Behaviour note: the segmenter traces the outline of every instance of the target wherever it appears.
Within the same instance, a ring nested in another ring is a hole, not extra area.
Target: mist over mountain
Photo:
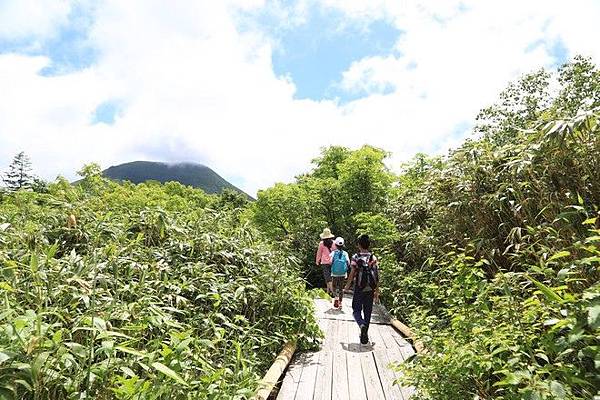
[[[130,181],[137,184],[150,180],[154,180],[162,183],[174,181],[200,189],[210,194],[216,194],[220,193],[225,189],[231,189],[250,197],[244,192],[223,178],[207,166],[197,163],[188,162],[176,163],[172,163],[145,161],[134,161],[114,166],[112,166],[103,171],[104,176],[114,180],[125,181]]]

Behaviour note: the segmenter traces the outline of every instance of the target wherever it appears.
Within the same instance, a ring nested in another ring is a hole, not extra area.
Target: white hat
[[[344,246],[344,239],[341,237],[337,237],[334,242],[336,246]]]
[[[330,232],[332,231],[328,228],[326,228],[322,231],[324,232],[320,234],[320,238],[323,239],[332,238],[336,237]]]

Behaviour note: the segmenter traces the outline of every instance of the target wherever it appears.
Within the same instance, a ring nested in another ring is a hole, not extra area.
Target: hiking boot
[[[340,298],[338,303],[339,309],[342,309],[342,298]]]
[[[339,300],[337,298],[334,300],[334,304],[333,306],[334,308],[338,308],[339,306]]]
[[[368,334],[368,326],[366,325],[361,325],[360,328],[361,333],[360,334],[360,343],[364,345],[369,343]]]

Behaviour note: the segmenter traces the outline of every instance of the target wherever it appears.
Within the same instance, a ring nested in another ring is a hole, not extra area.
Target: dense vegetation
[[[577,58],[552,75],[542,70],[524,77],[504,90],[498,103],[481,111],[473,137],[444,158],[420,155],[404,166],[401,175],[395,176],[385,167],[386,152],[367,146],[353,152],[342,146],[324,149],[310,173],[298,177],[294,184],[279,184],[260,193],[253,207],[253,219],[262,231],[307,261],[305,274],[313,284],[322,284],[312,258],[319,232],[326,225],[353,242],[359,232],[373,235],[382,263],[383,300],[392,313],[411,324],[429,351],[402,367],[407,382],[418,386],[420,399],[589,399],[600,394],[600,131],[600,71],[586,59]]]
[[[297,261],[265,244],[259,233],[241,220],[240,198],[230,193],[215,197],[177,183],[119,184],[100,177],[100,169],[92,165],[81,170],[84,178],[76,187],[60,179],[39,192],[19,190],[1,196],[0,207],[0,399],[202,399],[247,398],[286,340],[297,336],[301,346],[310,346],[319,333],[312,312],[312,303],[299,276]],[[67,221],[71,212],[76,218],[76,224]]]
[[[226,180],[219,175],[210,168],[201,164],[191,163],[168,163],[144,161],[136,161],[109,167],[103,171],[103,175],[109,178],[121,181],[129,181],[133,183],[143,183],[149,180],[153,180],[163,183],[174,181],[182,184],[188,186],[201,189],[206,193],[211,194],[219,194],[226,190],[231,190],[236,192],[243,193],[242,191]]]
[[[0,395],[9,398],[47,399],[88,398],[150,399],[157,398],[245,398],[256,388],[256,382],[285,340],[297,335],[302,347],[313,344],[318,334],[303,276],[312,287],[322,285],[321,271],[312,264],[319,233],[326,226],[346,238],[351,251],[358,233],[371,234],[382,266],[382,299],[389,310],[414,328],[429,350],[401,366],[406,383],[417,385],[421,399],[592,399],[600,393],[600,72],[588,59],[578,58],[551,74],[539,70],[512,84],[501,94],[499,102],[480,111],[473,137],[444,157],[415,156],[396,176],[386,166],[387,152],[368,145],[353,151],[344,143],[325,149],[313,162],[313,169],[289,184],[279,184],[260,192],[255,203],[232,191],[214,197],[176,183],[117,184],[101,177],[99,168],[90,165],[82,170],[83,180],[75,187],[62,180],[49,184],[13,185],[10,193],[0,193],[0,293],[3,306],[0,316]],[[67,224],[68,214],[76,215],[77,225]]]

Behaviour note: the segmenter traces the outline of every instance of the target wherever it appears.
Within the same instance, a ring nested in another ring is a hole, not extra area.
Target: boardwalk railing
[[[253,399],[257,400],[266,400],[275,386],[276,386],[282,374],[291,360],[296,348],[296,342],[293,340],[287,342],[278,356],[263,378],[259,383],[257,392]]]
[[[395,328],[412,342],[413,346],[417,353],[422,353],[426,351],[426,350],[422,342],[416,338],[414,334],[410,328],[397,319],[391,318],[390,323]]]

